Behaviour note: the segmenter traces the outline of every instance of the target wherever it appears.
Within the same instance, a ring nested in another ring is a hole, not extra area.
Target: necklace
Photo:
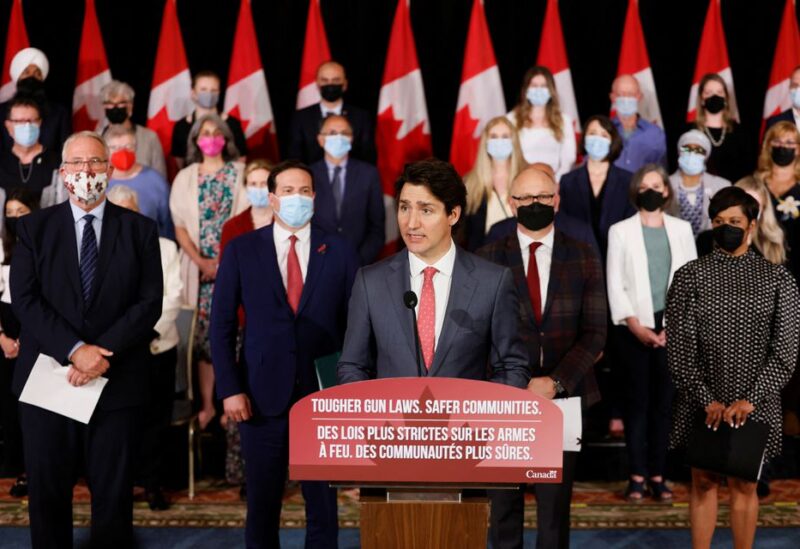
[[[31,177],[34,167],[34,162],[31,162],[27,170],[27,174],[23,173],[25,172],[21,160],[18,164],[20,178],[23,184],[27,184]]]
[[[712,135],[709,128],[706,125],[704,128],[704,132],[707,136],[711,142],[714,147],[718,147],[722,145],[725,139],[727,129],[724,125],[721,129],[721,135],[719,141],[715,140]]]

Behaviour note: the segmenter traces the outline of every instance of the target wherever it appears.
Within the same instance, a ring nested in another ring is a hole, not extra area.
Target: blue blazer
[[[600,252],[598,244],[590,225],[582,221],[569,216],[560,211],[555,213],[554,226],[556,230],[560,231],[571,238],[587,244],[600,256]],[[516,233],[517,222],[517,218],[509,218],[493,224],[485,238],[484,247],[503,239]]]
[[[637,211],[629,199],[629,191],[632,174],[625,170],[617,167],[612,164],[609,168],[604,190],[599,225],[598,243],[604,260],[607,243],[608,229],[614,224],[633,215]],[[591,226],[591,205],[590,201],[591,185],[588,172],[588,168],[584,165],[562,176],[560,183],[560,212],[577,219]]]
[[[765,131],[769,129],[773,125],[781,121],[788,121],[794,124],[795,122],[794,114],[792,109],[789,109],[780,113],[770,117],[766,120],[765,127]]]
[[[531,373],[525,348],[520,337],[519,302],[511,271],[458,248],[455,261],[445,316],[430,370],[426,375],[493,381],[523,388],[527,386]],[[404,250],[382,261],[358,270],[349,307],[348,326],[343,351],[338,367],[339,384],[375,378],[417,377],[418,373],[412,313],[403,303],[403,294],[410,289],[409,251]]]
[[[337,219],[335,204],[328,169],[324,159],[314,163],[310,167],[313,173],[315,186],[314,215],[312,222],[326,232],[343,236],[357,249],[361,265],[370,264],[376,260],[385,243],[385,208],[383,200],[383,194],[378,171],[373,165],[348,157],[345,173],[345,181],[340,218]]]
[[[250,397],[254,415],[273,417],[283,414],[294,401],[319,389],[313,360],[340,350],[345,329],[347,303],[359,260],[348,241],[335,235],[329,235],[312,226],[310,253],[306,277],[297,314],[290,309],[281,275],[273,238],[273,227],[270,225],[233,239],[227,246],[218,270],[213,297],[209,335],[218,397],[222,399],[244,392]],[[246,319],[241,355],[237,361],[238,308],[241,304],[244,308]]]

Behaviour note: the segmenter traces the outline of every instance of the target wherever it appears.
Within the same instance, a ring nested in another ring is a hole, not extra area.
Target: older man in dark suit
[[[92,547],[132,547],[132,472],[137,453],[137,433],[151,378],[149,345],[161,312],[163,287],[157,227],[154,221],[105,201],[105,189],[113,169],[109,164],[108,148],[100,136],[92,132],[80,132],[67,139],[63,151],[61,172],[70,201],[20,217],[17,230],[19,242],[14,252],[11,270],[12,303],[23,327],[13,389],[20,394],[40,353],[69,366],[65,380],[78,387],[102,375],[109,379],[88,425],[30,404],[20,404],[26,470],[29,480],[31,539],[34,548],[72,547],[72,493],[77,474],[84,471],[92,497]]]
[[[599,392],[592,368],[605,343],[607,306],[601,264],[596,252],[591,246],[568,236],[553,226],[559,198],[555,180],[548,174],[535,168],[528,168],[515,177],[510,190],[510,205],[518,223],[516,232],[479,250],[478,255],[511,268],[520,299],[521,334],[527,348],[533,375],[527,389],[546,398],[580,396],[585,408],[599,401]],[[537,498],[537,548],[563,548],[569,546],[569,523],[570,505],[577,453],[565,451],[561,484],[538,484],[533,487]],[[524,489],[517,491],[489,491],[492,502],[490,537],[495,549],[522,548]]]
[[[345,383],[373,378],[431,376],[487,380],[524,388],[530,377],[527,356],[519,336],[518,321],[518,299],[510,271],[458,248],[452,240],[453,227],[458,223],[466,201],[466,190],[461,179],[450,164],[435,159],[407,164],[396,186],[398,226],[407,249],[373,265],[361,269],[356,278],[349,307],[348,325],[342,354],[338,367],[338,382]],[[421,354],[417,355],[413,327],[413,316],[407,305],[415,306],[419,333]],[[418,304],[404,303],[404,295],[411,290],[419,297]]]
[[[318,139],[325,152],[324,158],[310,166],[316,183],[315,209],[313,222],[326,232],[339,235],[350,241],[358,252],[362,265],[370,264],[376,260],[385,243],[385,206],[378,170],[372,165],[351,157],[350,153],[353,143],[353,127],[345,116],[332,115],[324,120]]]

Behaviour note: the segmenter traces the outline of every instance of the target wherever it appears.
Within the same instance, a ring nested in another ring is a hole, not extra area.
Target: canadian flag
[[[191,98],[191,78],[186,57],[177,14],[176,0],[167,0],[165,5],[149,102],[147,127],[155,131],[158,135],[166,157],[170,153],[172,132],[175,122],[191,114],[194,108]]]
[[[432,153],[429,124],[422,78],[413,37],[410,16],[410,0],[398,0],[392,28],[379,98],[378,117],[376,126],[377,164],[383,184],[387,213],[386,242],[390,243],[395,241],[399,235],[394,214],[394,182],[401,172],[405,163],[429,157]]]
[[[739,120],[738,110],[736,102],[733,79],[727,49],[720,8],[721,0],[710,0],[700,44],[693,82],[689,97],[687,117],[688,122],[694,121],[696,117],[696,105],[699,88],[699,82],[705,74],[716,73],[725,81],[729,96],[728,103],[731,114],[734,119]]]
[[[561,111],[572,117],[575,126],[574,131],[577,137],[580,133],[580,125],[577,107],[568,59],[567,57],[558,7],[558,0],[548,0],[545,15],[540,43],[537,58],[537,65],[548,67],[553,74],[558,94]]]
[[[622,40],[617,76],[626,75],[631,75],[638,81],[643,97],[639,104],[639,114],[645,119],[663,128],[663,123],[661,115],[652,71],[642,30],[638,8],[638,0],[629,0]],[[615,114],[612,106],[612,116]]]
[[[249,149],[248,156],[253,158],[264,157],[274,161],[278,161],[278,148],[272,108],[265,75],[262,65],[252,17],[250,0],[242,0],[240,8],[233,48],[224,107],[224,112],[241,120]]]
[[[779,33],[769,82],[769,87],[766,94],[763,115],[764,120],[770,117],[793,107],[789,91],[789,80],[794,69],[800,65],[800,34],[796,17],[795,4],[794,0],[786,0],[782,23]]]
[[[12,98],[16,90],[16,83],[12,80],[9,72],[13,57],[21,50],[30,46],[23,16],[22,0],[14,0],[11,8],[2,74],[0,74],[0,102],[4,102]]]
[[[104,110],[100,92],[103,86],[111,81],[111,75],[95,10],[95,0],[86,0],[84,21],[79,53],[76,83],[73,98],[73,131],[96,130],[104,117]]]
[[[316,73],[319,66],[323,63],[331,59],[325,28],[320,9],[320,0],[310,0],[309,6],[300,76],[296,106],[298,110],[320,102],[321,98],[316,83]]]
[[[506,111],[501,80],[483,8],[483,0],[473,0],[473,4],[465,51],[464,61],[451,142],[450,160],[458,172],[462,176],[472,168],[475,160],[481,133],[489,120],[497,116],[502,116]]]

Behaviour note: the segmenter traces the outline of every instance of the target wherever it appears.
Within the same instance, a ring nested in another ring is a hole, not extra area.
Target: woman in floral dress
[[[192,127],[187,148],[190,165],[179,172],[173,183],[170,199],[170,207],[181,252],[181,273],[184,285],[184,303],[197,309],[197,320],[194,338],[193,355],[198,365],[198,378],[202,402],[198,418],[201,429],[205,428],[216,413],[213,400],[214,374],[210,356],[208,333],[211,304],[216,273],[222,227],[227,219],[244,211],[249,205],[242,181],[243,165],[235,161],[238,155],[230,130],[219,116],[211,114],[199,118]]]

